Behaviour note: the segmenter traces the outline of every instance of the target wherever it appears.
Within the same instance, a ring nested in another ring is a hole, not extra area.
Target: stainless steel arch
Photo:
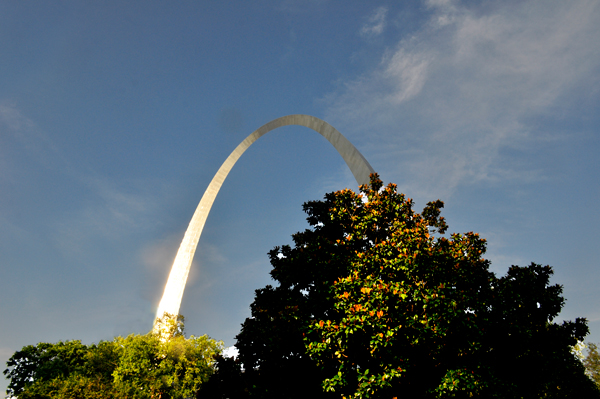
[[[298,125],[313,129],[327,139],[336,149],[345,161],[359,185],[369,183],[369,175],[374,172],[373,168],[356,148],[340,133],[332,126],[326,122],[313,116],[296,114],[278,118],[260,127],[241,142],[225,161],[217,172],[204,194],[190,222],[176,256],[157,311],[157,318],[162,317],[166,311],[174,316],[178,314],[186,282],[198,242],[206,220],[213,203],[226,177],[234,165],[247,148],[263,135],[281,126]]]

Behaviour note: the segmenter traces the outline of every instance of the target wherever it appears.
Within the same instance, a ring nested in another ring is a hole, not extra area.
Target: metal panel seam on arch
[[[375,171],[361,153],[338,131],[328,123],[318,118],[308,115],[295,114],[278,118],[260,127],[243,140],[233,151],[218,170],[205,192],[190,222],[173,263],[157,313],[157,319],[162,317],[166,312],[172,315],[178,314],[187,279],[198,242],[211,207],[222,185],[228,174],[242,154],[259,138],[276,128],[289,125],[297,125],[307,127],[319,133],[331,143],[342,157],[353,174],[359,185],[368,184],[370,174]],[[158,328],[155,322],[154,329]]]

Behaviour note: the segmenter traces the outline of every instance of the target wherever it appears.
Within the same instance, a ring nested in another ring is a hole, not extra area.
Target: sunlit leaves
[[[112,341],[102,341],[97,344],[84,345],[79,341],[60,342],[55,344],[43,343],[33,346],[27,346],[15,353],[7,363],[8,367],[5,373],[10,380],[8,393],[19,398],[154,398],[159,397],[184,398],[192,397],[207,380],[213,371],[214,357],[222,351],[224,345],[205,336],[184,338],[182,317],[176,318],[171,330],[171,339],[164,341],[158,334],[132,335],[125,337],[117,337]]]

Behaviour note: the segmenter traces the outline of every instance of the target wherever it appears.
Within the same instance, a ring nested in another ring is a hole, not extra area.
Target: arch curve
[[[278,118],[260,127],[243,140],[229,156],[218,170],[205,192],[190,222],[173,263],[157,313],[157,318],[162,317],[166,311],[174,316],[178,314],[188,275],[198,242],[210,210],[221,187],[228,174],[242,154],[258,139],[267,133],[279,127],[290,125],[297,125],[307,127],[319,133],[331,143],[342,157],[353,174],[359,185],[368,184],[370,174],[375,171],[361,153],[338,131],[328,123],[320,119],[309,115],[295,114]]]

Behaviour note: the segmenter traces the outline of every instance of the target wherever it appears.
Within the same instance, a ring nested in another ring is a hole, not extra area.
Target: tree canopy
[[[587,346],[587,353],[583,361],[583,363],[586,369],[586,372],[591,379],[600,387],[600,354],[598,351],[598,345],[594,343],[589,343]]]
[[[442,201],[431,201],[420,214],[413,210],[413,203],[390,184],[386,186],[373,174],[370,185],[362,186],[360,193],[344,190],[327,194],[323,200],[303,204],[311,228],[293,235],[293,246],[275,247],[269,254],[275,286],[269,285],[256,291],[250,317],[245,320],[237,338],[238,360],[220,357],[224,345],[205,336],[185,338],[182,317],[165,314],[150,334],[121,337],[87,346],[78,341],[43,343],[24,347],[10,358],[4,373],[10,380],[7,394],[21,398],[244,398],[463,398],[600,398],[597,382],[598,350],[593,344],[583,364],[571,349],[589,333],[585,318],[559,323],[554,321],[564,304],[561,285],[551,285],[552,267],[533,263],[525,267],[513,266],[500,278],[490,271],[490,262],[484,258],[486,241],[474,233],[445,235],[448,226],[441,215]]]
[[[554,323],[564,303],[561,285],[550,285],[551,267],[533,263],[527,267],[511,266],[506,276],[498,277],[489,270],[490,262],[484,258],[486,242],[475,233],[444,235],[448,225],[440,214],[443,202],[430,202],[420,214],[414,211],[412,201],[399,193],[393,183],[385,187],[375,174],[370,185],[361,187],[361,193],[345,190],[325,195],[324,201],[314,201],[303,204],[311,228],[293,235],[294,246],[277,247],[268,254],[272,265],[271,277],[279,284],[257,290],[249,318],[244,322],[236,343],[245,372],[224,366],[244,389],[237,395],[270,398],[330,397],[379,398],[431,398],[464,397],[537,398],[600,397],[594,383],[585,375],[583,366],[569,349],[588,333],[585,319]],[[223,371],[218,378],[228,379]]]
[[[205,336],[185,338],[183,331],[183,317],[166,315],[159,323],[167,326],[161,331],[166,332],[168,339],[161,339],[160,334],[133,335],[115,338],[111,341],[101,341],[97,344],[85,345],[76,340],[56,343],[42,343],[26,346],[12,356],[7,363],[8,368],[3,372],[10,381],[7,392],[8,396],[17,396],[21,399],[34,398],[99,398],[187,398],[195,396],[201,385],[208,380],[213,371],[214,357],[222,352],[223,344]]]

